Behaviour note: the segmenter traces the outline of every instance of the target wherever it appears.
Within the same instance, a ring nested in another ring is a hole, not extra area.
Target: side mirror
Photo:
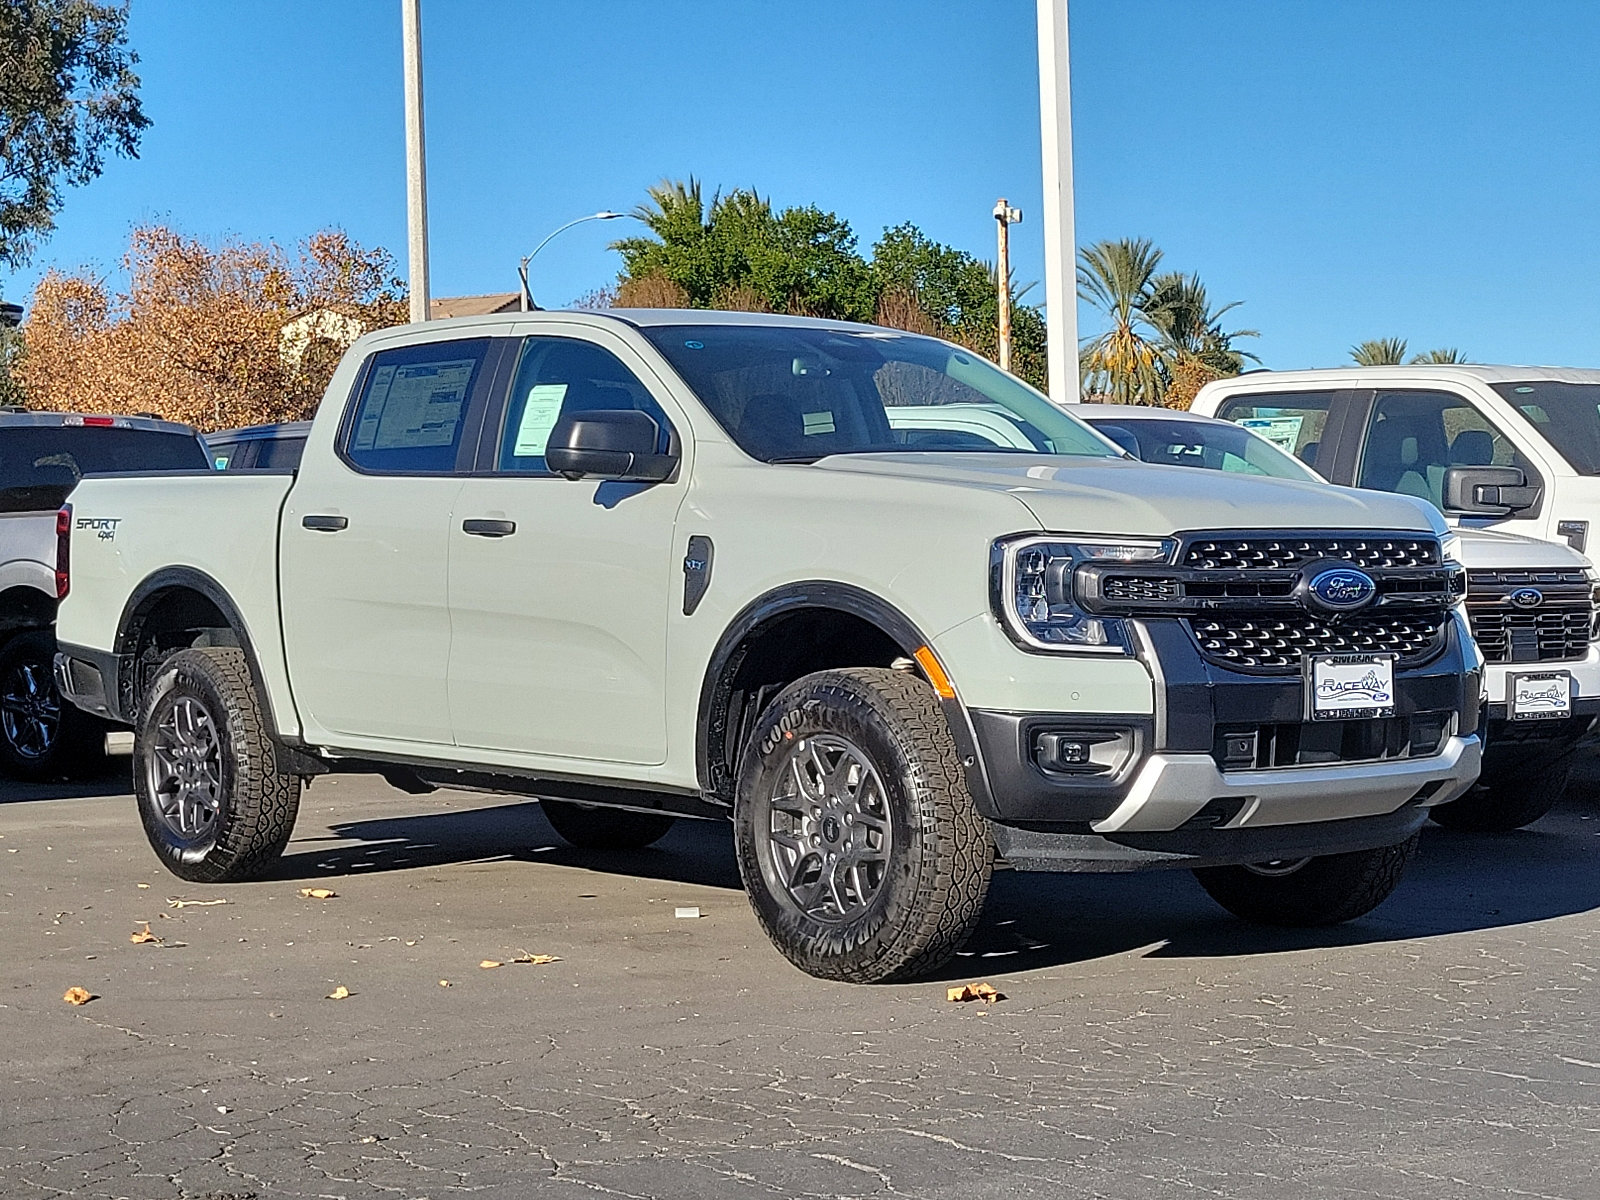
[[[1505,517],[1532,507],[1538,503],[1541,493],[1539,486],[1528,486],[1524,472],[1520,468],[1476,466],[1447,468],[1443,482],[1443,509],[1454,514]]]
[[[550,432],[544,455],[548,468],[572,480],[588,477],[627,482],[661,482],[671,477],[678,464],[678,455],[655,453],[661,432],[655,420],[643,411],[629,409],[580,412],[560,418]]]

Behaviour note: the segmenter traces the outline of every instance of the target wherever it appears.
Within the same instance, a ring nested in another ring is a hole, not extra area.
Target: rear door
[[[360,748],[381,741],[445,747],[452,741],[446,685],[451,633],[447,596],[447,554],[451,512],[476,449],[477,435],[505,339],[474,338],[420,343],[377,351],[367,359],[335,441],[332,458],[301,474],[288,499],[281,532],[281,586],[284,633],[292,685],[311,738],[339,748]]]
[[[674,529],[688,467],[672,482],[652,485],[563,479],[549,472],[542,455],[549,432],[561,413],[602,409],[639,409],[657,420],[662,450],[684,425],[669,416],[648,368],[624,342],[598,330],[574,331],[569,337],[541,334],[522,341],[508,400],[484,426],[478,474],[464,482],[448,532],[451,618],[450,703],[456,742],[464,747],[641,764],[659,764],[666,759],[665,668],[668,598],[682,595],[681,551],[674,551]]]
[[[1348,389],[1287,389],[1281,392],[1252,392],[1225,398],[1218,406],[1215,416],[1244,425],[1307,464],[1332,483],[1347,482],[1354,441],[1359,442],[1360,426],[1351,426],[1350,415],[1358,394]]]

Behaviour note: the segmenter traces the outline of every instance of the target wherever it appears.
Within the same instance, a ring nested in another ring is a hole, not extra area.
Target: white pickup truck
[[[912,977],[949,959],[978,920],[996,853],[1019,871],[1191,867],[1217,901],[1248,920],[1326,924],[1364,914],[1392,891],[1430,807],[1456,799],[1478,775],[1480,662],[1459,604],[1464,583],[1437,515],[1411,501],[1368,492],[1139,464],[1027,386],[966,351],[935,339],[849,323],[725,313],[646,310],[472,317],[383,331],[357,341],[333,376],[296,471],[86,480],[73,499],[71,590],[60,616],[59,684],[84,709],[136,725],[134,780],[145,832],[164,864],[188,880],[228,881],[263,871],[288,843],[303,782],[329,771],[377,771],[402,787],[467,786],[538,796],[557,831],[579,846],[647,846],[678,817],[732,818],[741,873],[759,921],[790,961],[819,976],[866,982]],[[908,446],[890,411],[938,404],[1001,408],[1042,435],[1044,448],[977,450],[927,437]]]

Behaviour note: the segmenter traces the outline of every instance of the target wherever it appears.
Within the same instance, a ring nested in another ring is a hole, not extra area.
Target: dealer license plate
[[[1572,679],[1569,673],[1562,671],[1510,675],[1508,682],[1508,707],[1511,718],[1515,720],[1557,719],[1570,716],[1572,712]]]
[[[1308,688],[1310,695],[1310,716],[1312,720],[1341,720],[1390,717],[1394,715],[1393,656],[1380,654],[1351,654],[1313,657],[1310,661]]]

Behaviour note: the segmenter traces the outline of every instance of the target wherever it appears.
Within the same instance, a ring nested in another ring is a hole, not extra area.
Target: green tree
[[[1391,337],[1364,341],[1352,347],[1350,353],[1355,364],[1363,366],[1396,365],[1403,363],[1408,345],[1405,339]]]
[[[20,306],[0,304],[0,407],[25,405],[25,393],[15,368],[20,365],[25,340],[16,325],[20,322],[21,312]]]
[[[100,174],[107,150],[135,158],[140,135],[149,123],[138,100],[139,80],[131,68],[139,59],[126,45],[127,9],[90,0],[3,0],[0,4],[0,264],[19,268],[54,227],[66,186],[85,185]]]
[[[1162,253],[1148,238],[1098,242],[1079,251],[1078,295],[1103,313],[1111,328],[1087,340],[1080,352],[1080,375],[1086,391],[1123,404],[1158,404],[1164,391],[1162,332],[1150,319],[1146,309]]]
[[[1412,364],[1449,365],[1456,364],[1464,364],[1468,361],[1463,352],[1455,348],[1437,348],[1423,353],[1419,353],[1410,360]]]

